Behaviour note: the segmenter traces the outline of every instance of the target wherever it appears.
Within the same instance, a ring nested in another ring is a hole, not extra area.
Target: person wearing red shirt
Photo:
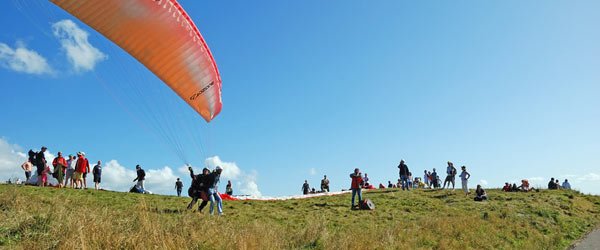
[[[79,188],[80,189],[84,187],[85,183],[84,184],[83,174],[88,172],[85,171],[89,171],[89,163],[85,157],[83,152],[79,152],[77,153],[78,157],[77,162],[76,164],[74,177],[75,181],[75,188]]]
[[[58,156],[53,160],[52,164],[54,168],[54,177],[57,179],[59,188],[63,188],[63,181],[66,168],[67,164],[65,159],[63,157],[61,152],[58,152]]]
[[[355,196],[358,195],[358,203],[359,205],[362,200],[362,192],[363,180],[362,175],[359,169],[357,168],[356,168],[353,173],[350,174],[351,181],[352,199],[352,204],[351,208],[354,209],[356,208],[354,204],[355,204]]]

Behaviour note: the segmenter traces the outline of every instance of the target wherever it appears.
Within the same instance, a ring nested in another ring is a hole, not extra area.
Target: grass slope
[[[42,188],[24,186],[0,185],[0,248],[33,249],[157,249],[179,249],[183,248],[208,249],[455,249],[564,249],[600,223],[600,197],[581,194],[575,191],[542,191],[538,193],[504,193],[497,190],[489,190],[490,202],[472,202],[472,197],[466,197],[459,192],[421,190],[406,192],[393,189],[366,192],[364,196],[373,200],[377,207],[375,211],[350,211],[349,206],[350,194],[336,196],[284,201],[242,201],[224,202],[224,217],[209,216],[206,209],[204,213],[194,213],[183,210],[190,199],[156,195],[143,195],[102,191]]]

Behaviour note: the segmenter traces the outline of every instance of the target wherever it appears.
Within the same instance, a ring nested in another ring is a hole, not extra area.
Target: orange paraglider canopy
[[[55,4],[73,15],[103,35],[123,49],[144,65],[172,89],[186,102],[208,122],[218,115],[222,108],[221,95],[221,79],[216,64],[208,47],[198,29],[181,6],[176,0],[87,0],[83,1],[61,0],[50,0]]]

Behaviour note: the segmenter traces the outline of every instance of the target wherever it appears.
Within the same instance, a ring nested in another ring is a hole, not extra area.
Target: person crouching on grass
[[[358,209],[359,206],[362,200],[362,187],[364,183],[363,180],[362,175],[359,169],[360,168],[355,168],[354,172],[350,174],[351,182],[352,197],[351,202],[351,209]],[[355,196],[358,195],[358,204],[355,208]]]

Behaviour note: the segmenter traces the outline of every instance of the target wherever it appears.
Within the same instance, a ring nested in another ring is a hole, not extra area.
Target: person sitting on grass
[[[516,184],[517,183],[513,183],[511,188],[511,192],[518,192],[519,190],[519,189]]]
[[[524,192],[528,192],[534,189],[529,187],[531,186],[530,185],[527,179],[524,179],[520,182],[522,182],[521,186],[518,187],[519,190]]]
[[[554,179],[555,178],[551,178],[551,179],[548,184],[548,187],[546,187],[550,190],[553,190],[558,189],[558,188]]]
[[[481,186],[482,185],[477,185],[477,188],[475,192],[476,196],[474,199],[476,201],[480,201],[487,200],[487,195],[485,191]]]
[[[351,209],[358,209],[358,206],[362,201],[362,187],[364,183],[362,178],[362,174],[360,172],[359,168],[355,168],[354,172],[350,174],[351,182],[352,197],[351,200]],[[358,204],[356,207],[355,204],[355,196],[357,196],[358,194]]]
[[[503,192],[511,192],[511,185],[507,182],[506,182],[502,189]]]
[[[567,179],[565,179],[562,185],[562,188],[566,190],[570,190],[571,188],[571,186]]]

